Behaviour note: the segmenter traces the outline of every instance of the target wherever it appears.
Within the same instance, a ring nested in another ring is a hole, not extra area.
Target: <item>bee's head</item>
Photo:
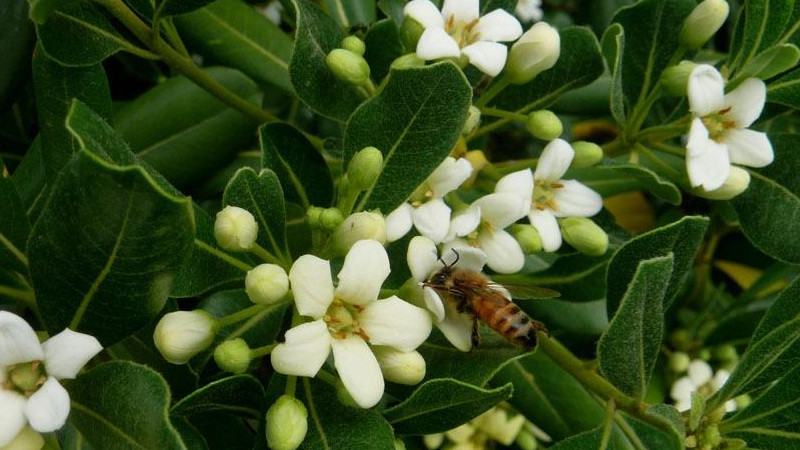
[[[446,288],[452,278],[453,270],[451,267],[447,266],[441,269],[432,275],[424,284],[433,288]]]

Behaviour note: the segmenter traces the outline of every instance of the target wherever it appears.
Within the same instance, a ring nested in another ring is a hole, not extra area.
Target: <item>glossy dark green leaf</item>
[[[366,102],[354,112],[347,124],[344,137],[344,159],[346,164],[356,152],[367,146],[375,146],[385,155],[383,171],[373,187],[364,194],[358,206],[360,210],[377,208],[386,213],[391,212],[405,200],[449,154],[461,133],[471,99],[471,89],[460,70],[449,61],[421,68],[392,71],[385,87],[380,94]]]
[[[93,447],[101,449],[153,449],[157,448],[172,449],[184,448],[180,437],[169,421],[167,415],[167,410],[170,400],[169,388],[162,378],[155,372],[145,366],[119,361],[105,363],[71,381],[67,386],[72,406],[70,413],[70,419],[77,427]]]
[[[606,164],[594,166],[590,168],[572,170],[570,174],[605,197],[634,190],[645,190],[673,205],[679,205],[682,200],[681,192],[675,184],[663,178],[653,171],[643,166],[625,163],[610,162]]]
[[[621,448],[611,442],[612,424],[607,423],[599,428],[581,433],[570,437],[559,442],[549,448],[555,450],[585,450],[589,449],[596,450],[608,450]]]
[[[372,27],[368,31],[364,38],[366,49],[364,57],[369,64],[372,78],[379,81],[383,79],[389,72],[391,63],[398,57],[402,56],[405,52],[403,44],[401,39],[398,25],[390,19],[385,19],[378,22]]]
[[[173,279],[191,244],[194,231],[190,200],[169,194],[159,187],[140,166],[113,166],[84,150],[66,166],[53,187],[53,193],[32,231],[28,244],[31,274],[39,306],[50,332],[58,332],[67,327],[93,335],[107,346],[123,338],[152,320],[165,304]]]
[[[600,370],[609,381],[622,391],[635,398],[642,399],[646,391],[655,362],[659,353],[664,330],[663,299],[672,272],[673,260],[672,253],[664,257],[658,257],[640,262],[616,313],[598,344],[598,355]]]
[[[45,202],[46,198],[45,192],[47,183],[41,145],[41,134],[34,139],[25,156],[12,175],[12,179],[16,187],[21,200],[31,220],[35,220],[38,215],[37,211],[39,211]]]
[[[14,182],[11,178],[4,175],[6,169],[0,159],[0,203],[2,210],[0,217],[0,266],[10,270],[14,270],[21,273],[27,273],[26,263],[27,259],[25,255],[26,243],[30,230],[30,225],[27,214]]]
[[[759,323],[752,335],[751,342],[756,343],[766,336],[769,332],[783,324],[800,316],[800,302],[797,301],[800,297],[800,278],[796,278],[794,282],[784,289],[772,305],[767,311],[763,318]]]
[[[560,31],[561,43],[561,54],[558,61],[554,67],[542,73],[527,84],[509,86],[490,102],[491,106],[520,113],[524,113],[547,107],[556,101],[564,92],[589,84],[596,79],[603,73],[604,65],[597,39],[593,33],[587,28],[573,27]]]
[[[243,416],[249,418],[259,420],[266,411],[264,401],[265,392],[258,380],[249,375],[235,375],[209,383],[178,402],[170,408],[170,414],[174,416],[190,416],[196,414],[217,411],[221,411]]]
[[[754,246],[765,253],[779,260],[795,264],[800,263],[800,234],[796,233],[793,227],[787,227],[786,224],[795,223],[795,218],[800,216],[800,177],[797,177],[795,168],[800,160],[800,155],[796,150],[800,142],[800,135],[794,134],[771,136],[775,157],[774,163],[757,171],[751,169],[751,181],[748,189],[731,201],[738,215],[742,231]]]
[[[449,378],[441,378],[428,381],[419,386],[405,401],[384,411],[384,416],[392,425],[396,433],[417,435],[439,433],[452,429],[483,413],[498,403],[511,397],[514,387],[509,383],[494,389],[484,389]]]
[[[749,0],[744,3],[744,7],[737,18],[731,44],[731,51],[728,65],[734,72],[744,66],[761,52],[778,41],[784,33],[788,21],[792,14],[794,1],[776,0]]]
[[[324,116],[344,122],[364,99],[363,95],[352,85],[335,78],[325,63],[325,58],[330,51],[339,47],[344,35],[338,25],[312,2],[300,0],[292,0],[296,10],[297,24],[294,49],[289,66],[291,82],[298,97],[316,112]]]
[[[212,3],[215,0],[157,0],[156,13],[160,18],[188,13]]]
[[[209,448],[205,439],[200,431],[186,419],[182,418],[171,417],[170,420],[174,428],[179,434],[184,445],[187,450],[208,450]]]
[[[307,209],[311,205],[326,207],[331,204],[333,197],[333,183],[330,172],[324,158],[302,133],[295,128],[287,124],[274,123],[262,126],[259,131],[263,167],[268,168],[276,173],[288,201],[294,202]]]
[[[223,413],[209,413],[192,416],[189,423],[196,428],[202,435],[209,449],[242,450],[264,449],[266,447],[254,447],[257,438],[252,425],[239,417]]]
[[[0,10],[0,46],[3,50],[3,63],[0,67],[0,111],[5,111],[19,94],[18,89],[24,84],[30,67],[29,63],[35,42],[33,28],[28,20],[28,2],[24,0],[4,0],[3,6]]]
[[[623,245],[614,256],[609,264],[607,274],[607,308],[610,318],[614,315],[641,261],[667,255],[673,252],[674,260],[673,269],[663,299],[665,310],[669,307],[692,267],[694,256],[698,249],[708,225],[708,219],[695,216],[687,216],[678,221],[635,237]]]
[[[403,10],[404,6],[403,0],[378,0],[377,4],[379,8],[386,16],[390,18],[396,23],[398,27],[401,25],[404,18]]]
[[[634,432],[637,439],[643,444],[644,448],[650,449],[677,450],[685,450],[684,437],[680,435],[674,430],[667,431],[624,414],[623,416],[628,424]],[[680,420],[680,416],[674,408],[672,409],[676,414],[676,419]]]
[[[791,108],[800,109],[800,67],[791,71],[769,84],[767,88],[767,101],[791,107]]]
[[[139,157],[146,161],[178,187],[186,187],[205,179],[222,165],[232,160],[239,151],[245,148],[254,140],[256,125],[240,112],[226,105],[185,77],[179,75],[164,82],[128,103],[114,114],[114,127]],[[260,106],[261,95],[256,85],[240,72],[228,68],[214,67],[203,70],[209,75],[239,96]]]
[[[742,80],[751,77],[757,77],[765,80],[773,77],[795,67],[800,59],[800,49],[796,46],[792,44],[780,44],[769,48],[762,52],[751,61],[738,73],[737,78]]]
[[[252,79],[261,84],[270,84],[290,93],[292,89],[289,81],[288,64],[292,49],[292,40],[281,29],[255,10],[252,6],[241,0],[219,0],[201,9],[174,19],[181,36],[189,47],[213,62],[238,69]],[[173,1],[176,5],[181,2]]]
[[[376,0],[362,0],[358,1],[344,0],[324,0],[330,16],[343,28],[348,28],[357,25],[370,24],[376,21],[377,17]]]
[[[781,429],[792,429],[797,430],[800,423],[800,364],[789,372],[746,407],[720,424],[722,430],[728,432],[733,431],[745,433],[749,430],[774,428]],[[759,444],[751,443],[754,447]]]

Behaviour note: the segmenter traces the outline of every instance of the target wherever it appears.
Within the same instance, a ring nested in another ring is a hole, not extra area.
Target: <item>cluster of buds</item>
[[[340,48],[334,49],[326,56],[326,65],[337,79],[355,86],[362,86],[369,82],[370,73],[370,69],[369,65],[363,56],[366,49],[364,42],[356,36],[349,36],[342,41]]]

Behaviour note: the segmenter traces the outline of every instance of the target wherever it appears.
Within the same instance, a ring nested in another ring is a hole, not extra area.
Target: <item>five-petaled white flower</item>
[[[289,277],[298,313],[316,320],[293,327],[285,333],[285,342],[276,346],[271,355],[271,361],[275,371],[288,375],[314,377],[333,350],[335,367],[345,387],[357,404],[364,408],[372,407],[381,399],[384,389],[384,381],[379,363],[368,344],[392,347],[403,352],[412,352],[428,337],[432,324],[427,312],[395,296],[377,300],[383,282],[391,271],[386,251],[378,241],[364,240],[355,243],[346,256],[343,267],[338,275],[338,285],[334,288],[329,262],[312,255],[302,255],[292,266]]]
[[[103,348],[94,337],[66,329],[43,343],[39,342],[36,333],[24,319],[7,311],[0,311],[0,447],[6,446],[27,425],[39,432],[51,432],[63,427],[70,412],[70,401],[68,393],[57,380],[74,378],[83,366]]]
[[[532,175],[529,169],[512,173],[499,180],[495,188],[495,192],[512,192],[525,197],[530,207],[528,215],[530,222],[538,231],[541,237],[543,249],[549,253],[558,250],[562,243],[562,237],[557,218],[574,217],[592,217],[602,209],[602,197],[596,192],[576,180],[562,180],[561,178],[567,171],[575,155],[574,149],[565,140],[555,139],[546,146],[540,157],[535,171]]]
[[[459,187],[472,173],[472,165],[464,158],[456,159],[448,156],[417,190],[418,195],[412,198],[411,202],[403,204],[392,212],[386,218],[386,229],[387,241],[392,242],[401,238],[411,229],[412,225],[423,235],[428,237],[438,243],[443,241],[447,235],[449,229],[452,210],[444,201],[443,197]]]
[[[735,89],[727,94],[724,93],[725,84],[721,74],[711,65],[699,65],[691,72],[687,89],[690,109],[694,116],[688,136],[686,160],[689,179],[693,187],[702,186],[707,192],[721,187],[730,174],[732,163],[753,167],[763,167],[771,163],[774,157],[771,143],[765,133],[747,129],[759,117],[764,107],[766,96],[766,86],[759,78],[747,78]]]
[[[691,409],[691,398],[693,392],[698,392],[707,398],[722,387],[727,381],[730,375],[728,371],[721,369],[713,373],[712,368],[703,360],[696,359],[691,362],[688,368],[686,376],[680,378],[674,382],[671,388],[670,395],[675,402],[675,407],[680,411],[685,411]],[[731,412],[737,410],[737,403],[733,400],[728,400],[724,405],[726,412]]]
[[[404,7],[404,14],[420,23],[425,28],[416,46],[416,55],[423,60],[432,60],[442,58],[459,58],[462,54],[468,58],[469,62],[488,75],[495,76],[504,68],[507,56],[507,47],[499,42],[514,41],[522,35],[521,25],[515,17],[500,8],[480,17],[479,0],[444,0],[441,13],[430,0],[413,0]]]

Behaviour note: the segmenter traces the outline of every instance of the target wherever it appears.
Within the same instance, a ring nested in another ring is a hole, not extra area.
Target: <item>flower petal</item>
[[[387,242],[393,242],[401,238],[407,234],[413,226],[412,215],[413,207],[407,202],[401,205],[385,217],[386,233],[386,238]]]
[[[298,312],[302,315],[317,318],[321,318],[325,313],[333,300],[334,290],[329,261],[307,254],[298,258],[290,269],[289,276],[292,291]]]
[[[721,75],[713,66],[705,64],[700,64],[691,72],[687,87],[688,98],[691,112],[698,116],[705,116],[722,109],[724,102],[724,81]]]
[[[478,41],[463,48],[461,52],[468,57],[470,63],[484,73],[490,76],[496,76],[501,72],[506,63],[508,50],[506,46],[500,43],[485,41]]]
[[[486,254],[482,249],[471,246],[464,240],[454,240],[444,245],[442,251],[442,260],[446,266],[454,266],[461,269],[481,272],[487,260]]]
[[[575,180],[562,180],[563,188],[555,189],[553,200],[557,208],[554,212],[556,217],[591,217],[598,213],[603,208],[602,198],[598,193],[579,182]]]
[[[435,324],[449,342],[460,351],[466,352],[472,350],[472,340],[471,340],[474,321],[476,320],[473,316],[458,313],[454,306],[448,303],[445,308],[445,319]]]
[[[432,323],[429,315],[426,311],[407,302],[395,296],[379,300],[367,306],[359,315],[359,322],[369,338],[369,343],[373,345],[382,345],[389,346],[404,352],[409,352],[415,349],[424,342],[430,334]]]
[[[443,240],[449,241],[456,237],[462,237],[467,235],[476,229],[480,223],[481,217],[481,210],[478,206],[473,204],[465,210],[460,212],[453,217],[451,221],[447,237]]]
[[[442,300],[438,293],[432,288],[424,285],[423,290],[424,299],[426,308],[433,314],[437,322],[441,322],[445,317],[445,308]]]
[[[426,180],[434,197],[440,198],[459,187],[465,181],[469,178],[473,170],[472,166],[467,159],[463,158],[456,159],[452,157],[447,157]]]
[[[91,335],[75,332],[69,329],[65,329],[60,333],[50,338],[42,344],[45,357],[45,367],[48,374],[58,379],[73,379],[84,365],[92,358],[103,349],[99,341]]]
[[[344,386],[357,404],[363,408],[369,408],[377,404],[383,395],[384,387],[384,380],[376,358],[365,341],[358,336],[348,335],[343,339],[333,339],[332,343],[335,366]]]
[[[285,342],[276,346],[270,356],[272,366],[276,372],[287,375],[314,377],[326,360],[331,350],[331,338],[325,322],[321,320],[311,322],[298,325],[288,330],[285,334]]]
[[[424,60],[432,60],[450,57],[455,58],[459,57],[461,52],[457,42],[451,36],[447,34],[443,28],[431,27],[424,30],[417,44],[416,51],[417,56]]]
[[[494,232],[482,231],[478,236],[478,240],[487,257],[487,265],[496,272],[506,274],[515,273],[521,270],[525,262],[524,254],[518,242],[510,234],[503,230],[495,230]]]
[[[691,403],[691,398],[692,392],[695,390],[695,386],[687,375],[675,381],[672,386],[670,391],[670,395],[672,399],[678,402]]]
[[[43,359],[44,355],[41,345],[34,331],[26,321],[20,317],[12,313],[5,311],[0,311],[0,367],[4,367],[13,364]]]
[[[334,294],[338,298],[353,305],[365,305],[375,301],[378,296],[381,286],[390,273],[389,259],[385,249],[379,242],[372,240],[362,240],[353,245],[346,256],[341,270],[338,275],[339,282]]]
[[[688,376],[692,383],[696,387],[700,387],[711,381],[713,376],[713,371],[708,363],[699,359],[694,359],[690,364],[688,370]]]
[[[481,17],[476,25],[473,29],[473,33],[477,33],[479,40],[484,41],[502,42],[517,40],[522,34],[523,30],[518,20],[512,15],[502,9],[495,9],[495,10]]]
[[[24,413],[31,427],[39,432],[51,432],[59,429],[64,425],[69,414],[70,408],[70,399],[68,393],[63,387],[52,375],[28,400],[24,409]]]
[[[728,150],[727,146],[716,142],[710,139],[703,140],[697,137],[700,133],[694,136],[691,130],[688,144],[686,157],[687,171],[690,182],[693,187],[702,186],[706,191],[710,191],[719,188],[725,181],[728,177],[730,172],[730,164]],[[695,129],[694,122],[691,129]]]
[[[542,247],[545,252],[553,252],[559,249],[562,243],[562,236],[555,216],[552,211],[547,209],[543,210],[533,209],[528,216],[531,223],[538,231],[542,240]]]
[[[730,108],[725,117],[735,122],[737,128],[747,128],[760,116],[765,104],[766,96],[766,87],[763,81],[757,78],[749,78],[744,81],[734,90],[724,96],[723,110]]]
[[[409,243],[407,254],[407,262],[411,273],[414,280],[419,282],[424,281],[436,270],[440,267],[436,245],[432,240],[424,236],[415,236]]]
[[[447,235],[450,226],[451,210],[441,198],[435,198],[418,207],[412,212],[412,216],[415,227],[421,234],[431,239],[436,243],[442,242]]]
[[[425,28],[435,27],[442,28],[444,27],[444,20],[438,8],[429,0],[413,0],[406,4],[403,11],[405,16],[409,17],[417,21]]]
[[[524,198],[527,202],[531,202],[534,185],[533,175],[530,169],[524,169],[524,170],[513,172],[502,177],[497,183],[495,187],[495,193],[512,193]]]
[[[728,151],[731,162],[751,167],[763,167],[773,162],[774,158],[774,152],[770,141],[765,133],[747,129],[729,129],[724,133],[723,138],[724,143],[728,145]]]
[[[0,448],[5,446],[15,438],[25,426],[26,420],[24,413],[24,408],[27,401],[23,396],[8,390],[0,389],[0,419]]]
[[[473,205],[478,206],[481,212],[481,220],[489,224],[496,229],[502,229],[510,225],[526,215],[530,209],[530,202],[515,194],[509,193],[493,193],[482,197],[473,202]]]
[[[479,0],[444,0],[442,11],[442,16],[446,22],[452,19],[457,22],[461,22],[468,23],[479,17]]]
[[[562,139],[555,139],[547,144],[541,154],[535,171],[533,177],[535,181],[545,180],[550,181],[555,181],[560,179],[568,169],[574,157],[575,152],[571,145]]]
[[[708,150],[709,132],[701,118],[696,118],[692,121],[687,139],[686,147],[687,149],[687,156],[697,156],[704,153]]]

